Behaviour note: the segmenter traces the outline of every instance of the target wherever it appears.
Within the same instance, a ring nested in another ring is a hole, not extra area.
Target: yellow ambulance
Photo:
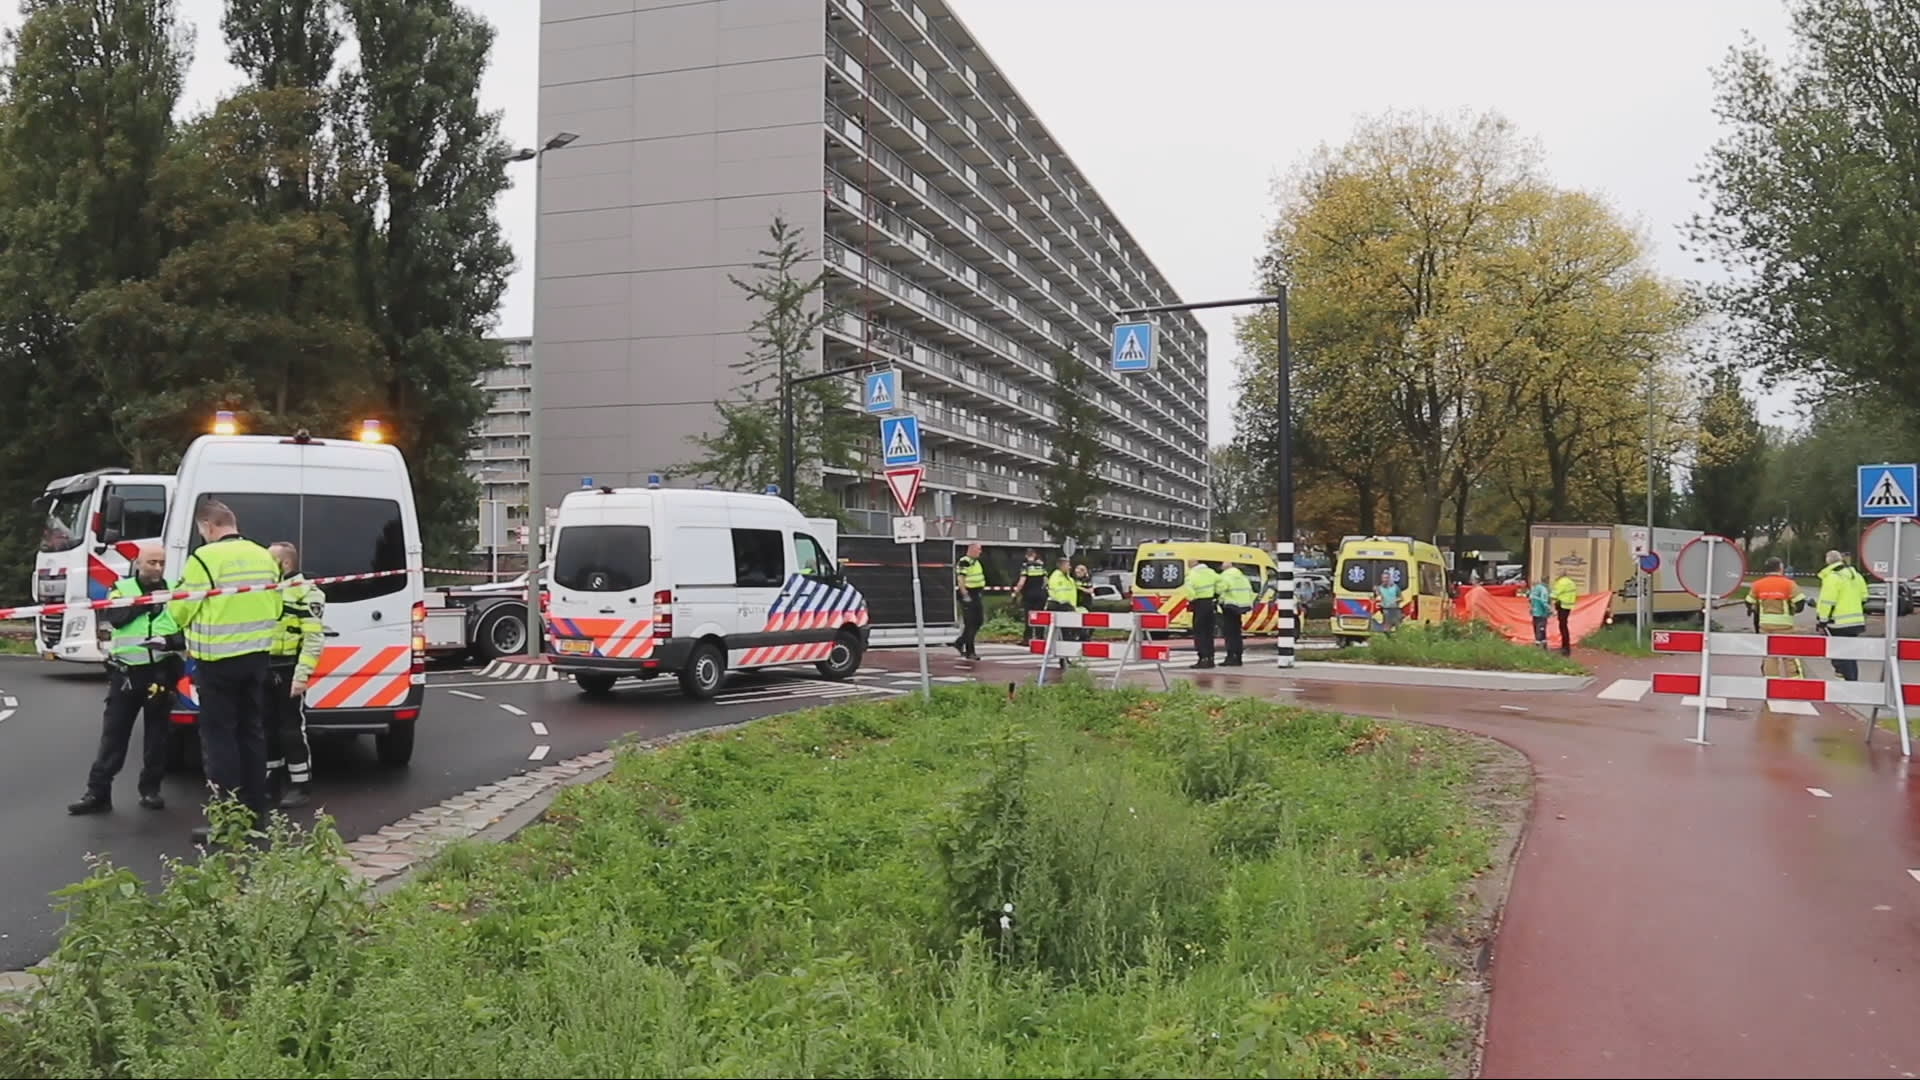
[[[1401,588],[1402,624],[1435,624],[1445,619],[1451,602],[1443,557],[1437,546],[1405,536],[1350,536],[1343,539],[1338,554],[1333,581],[1332,631],[1342,644],[1357,643],[1381,627],[1374,590],[1383,582],[1391,581]]]
[[[1136,552],[1131,603],[1134,611],[1168,614],[1170,631],[1190,633],[1192,624],[1186,580],[1189,569],[1201,562],[1233,563],[1240,565],[1252,584],[1258,604],[1242,621],[1246,633],[1274,633],[1278,627],[1277,608],[1266,595],[1266,587],[1275,575],[1276,565],[1271,554],[1257,548],[1210,542],[1168,541],[1143,543]]]

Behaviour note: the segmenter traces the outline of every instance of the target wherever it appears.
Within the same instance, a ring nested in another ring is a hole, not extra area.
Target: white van
[[[546,650],[560,674],[571,675],[588,694],[606,694],[620,676],[647,678],[674,672],[687,696],[706,699],[720,690],[726,671],[810,663],[829,679],[847,679],[856,671],[866,650],[869,618],[865,597],[842,578],[817,527],[783,499],[766,495],[678,489],[603,489],[572,491],[559,508],[547,585]]]
[[[310,579],[359,574],[383,576],[323,585],[326,646],[304,699],[309,734],[373,734],[381,763],[398,767],[410,761],[425,689],[425,616],[421,539],[407,466],[399,450],[389,445],[314,437],[201,436],[189,447],[178,470],[176,492],[164,527],[168,580],[178,582],[188,556],[201,545],[194,518],[203,499],[217,499],[234,510],[241,534],[264,546],[283,539],[298,545],[302,573]],[[197,714],[190,664],[175,705],[175,724],[192,724]]]

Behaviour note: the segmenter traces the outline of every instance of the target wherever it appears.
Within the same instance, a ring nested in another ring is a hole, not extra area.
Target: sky
[[[1543,148],[1546,171],[1557,184],[1598,194],[1647,233],[1661,273],[1680,280],[1718,275],[1679,250],[1679,227],[1703,205],[1693,180],[1718,132],[1711,70],[1747,32],[1778,57],[1789,42],[1784,0],[1619,0],[1603,5],[1564,0],[1166,0],[949,0],[954,9],[1180,295],[1188,301],[1235,298],[1255,292],[1255,263],[1273,214],[1273,187],[1320,145],[1341,143],[1360,119],[1393,110],[1501,112]],[[502,111],[504,134],[525,145],[536,143],[538,0],[467,0],[500,31],[483,87],[484,105]],[[500,204],[501,219],[519,259],[496,330],[524,336],[531,322],[532,169],[528,163]],[[198,49],[182,102],[189,111],[208,107],[237,82],[217,27],[223,0],[179,0],[182,19],[198,29]],[[1234,348],[1231,311],[1199,313],[1210,334],[1211,436],[1216,443],[1231,437]],[[1780,423],[1798,411],[1789,391],[1761,388],[1762,419]],[[10,9],[0,26],[18,23]]]

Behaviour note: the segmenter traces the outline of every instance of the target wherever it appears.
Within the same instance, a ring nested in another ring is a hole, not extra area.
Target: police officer
[[[303,697],[324,649],[324,594],[320,588],[303,579],[298,570],[298,550],[292,542],[279,541],[267,548],[282,570],[282,580],[290,583],[282,590],[283,612],[270,653],[270,672],[263,712],[266,728],[267,768],[270,790],[278,790],[277,804],[284,808],[301,807],[309,803],[310,749],[307,739]],[[287,770],[287,786],[281,789],[279,769]]]
[[[975,637],[984,619],[984,593],[986,586],[984,567],[980,560],[982,546],[976,542],[969,545],[964,556],[957,561],[956,584],[959,592],[963,627],[961,634],[952,644],[966,659],[978,660]]]
[[[138,781],[139,805],[150,810],[164,809],[161,787],[166,768],[173,684],[180,674],[177,656],[166,650],[181,648],[179,630],[162,604],[107,609],[102,612],[102,635],[109,635],[109,682],[101,738],[82,799],[68,806],[69,814],[92,814],[112,810],[112,783],[124,765],[135,720],[143,717],[143,755]],[[130,575],[115,583],[109,598],[130,598],[165,589],[163,548],[155,542],[141,545]]]
[[[253,813],[255,827],[264,828],[269,809],[262,705],[269,673],[269,653],[279,627],[284,602],[278,589],[174,601],[166,610],[183,632],[200,699],[198,721],[205,775],[220,796],[233,795]],[[187,558],[179,588],[192,591],[274,585],[280,578],[280,567],[266,549],[240,534],[235,513],[226,504],[209,498],[196,511],[196,529],[204,543]],[[196,839],[205,839],[209,830],[204,826],[194,830]]]
[[[1847,562],[1841,552],[1829,549],[1825,557],[1826,564],[1819,574],[1819,590],[1816,606],[1817,625],[1831,636],[1854,637],[1862,635],[1866,627],[1865,603],[1869,595],[1869,587],[1863,576]],[[1833,659],[1832,664],[1839,679],[1850,681],[1858,680],[1858,661],[1851,659]]]
[[[1189,609],[1192,614],[1192,632],[1198,660],[1191,666],[1196,669],[1210,669],[1215,667],[1214,654],[1216,627],[1216,600],[1221,576],[1210,562],[1196,562],[1188,573],[1186,583],[1189,593]]]
[[[1056,568],[1047,579],[1048,596],[1046,606],[1047,611],[1064,612],[1077,611],[1080,589],[1073,575],[1071,559],[1063,556],[1057,560]],[[1073,630],[1055,628],[1055,641],[1079,639]],[[1059,666],[1064,669],[1067,665],[1067,658],[1061,656]]]
[[[1243,661],[1243,617],[1253,607],[1254,591],[1251,582],[1237,564],[1229,563],[1220,574],[1218,585],[1218,602],[1221,624],[1225,637],[1226,657],[1221,666],[1239,667]]]
[[[1022,605],[1027,612],[1044,610],[1047,602],[1047,569],[1036,548],[1028,548],[1020,572],[1019,586]],[[1043,633],[1042,628],[1032,625],[1029,619],[1026,631],[1028,641],[1037,639]]]

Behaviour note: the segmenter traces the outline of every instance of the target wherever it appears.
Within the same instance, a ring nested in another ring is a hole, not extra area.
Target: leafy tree
[[[1768,450],[1764,430],[1735,370],[1724,367],[1714,370],[1701,404],[1700,424],[1689,478],[1688,511],[1693,527],[1738,540],[1750,539],[1760,524],[1760,490],[1767,466]]]
[[[852,394],[845,379],[819,378],[792,385],[789,380],[805,377],[807,361],[816,354],[817,338],[824,316],[818,299],[825,275],[800,276],[813,256],[802,244],[801,231],[777,214],[769,229],[769,245],[754,265],[761,275],[752,282],[729,276],[734,285],[762,307],[749,329],[750,350],[730,366],[739,376],[733,400],[714,402],[720,421],[713,431],[689,437],[703,454],[675,471],[710,478],[724,489],[758,491],[770,484],[783,483],[782,410],[792,409],[796,490],[790,497],[808,515],[840,518],[839,499],[824,486],[824,470],[852,470],[861,467],[866,427],[852,407]]]
[[[22,509],[53,476],[121,463],[103,371],[117,357],[105,356],[78,329],[75,307],[93,289],[150,276],[166,252],[148,217],[157,169],[173,135],[175,110],[189,53],[172,0],[25,0],[20,25],[7,35],[8,60],[0,86],[0,379],[14,389],[7,440],[0,444],[0,505]],[[15,512],[0,539],[0,573],[10,582],[25,582],[39,527],[30,514]]]
[[[357,66],[343,74],[333,128],[341,159],[340,200],[354,254],[353,277],[365,323],[378,341],[385,366],[384,411],[409,462],[426,548],[444,556],[470,545],[478,488],[463,467],[474,429],[489,407],[478,380],[502,359],[485,338],[495,323],[513,257],[494,214],[498,197],[506,186],[507,147],[499,135],[499,114],[481,110],[478,90],[495,35],[490,25],[455,0],[341,0],[358,56]]]
[[[1920,69],[1920,4],[1913,0],[1796,0],[1792,9],[1794,59],[1778,64],[1751,42],[1733,52],[1718,73],[1720,115],[1731,131],[1713,149],[1701,180],[1711,208],[1691,229],[1695,245],[1725,260],[1736,276],[1715,294],[1737,318],[1745,354],[1776,376],[1815,376],[1825,394],[1848,388],[1872,388],[1911,408],[1920,407],[1920,381],[1911,376],[1920,364],[1920,262],[1913,257],[1920,232],[1920,96],[1914,89],[1914,72]]]
[[[1042,522],[1056,544],[1071,538],[1085,545],[1098,529],[1097,499],[1111,487],[1099,470],[1105,418],[1087,391],[1088,373],[1085,359],[1069,351],[1057,355],[1054,365],[1055,378],[1048,390],[1052,406],[1054,426],[1051,437],[1050,465],[1041,477]]]
[[[1233,532],[1244,532],[1253,535],[1271,531],[1274,523],[1273,492],[1262,483],[1270,471],[1260,468],[1253,457],[1239,442],[1212,447],[1209,452],[1211,535],[1216,540],[1225,542]]]

